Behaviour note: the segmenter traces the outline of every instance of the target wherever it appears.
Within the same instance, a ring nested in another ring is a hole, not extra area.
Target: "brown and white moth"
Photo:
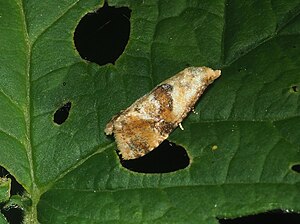
[[[220,70],[213,70],[207,67],[189,67],[170,78],[164,81],[157,86],[149,93],[145,95],[136,101],[129,107],[112,118],[106,126],[105,131],[106,135],[114,134],[118,148],[124,160],[134,159],[143,156],[155,148],[168,137],[171,132],[176,128],[193,108],[195,104],[206,88],[210,84],[222,74]]]

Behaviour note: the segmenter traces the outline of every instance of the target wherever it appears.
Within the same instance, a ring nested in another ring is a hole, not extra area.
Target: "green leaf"
[[[119,7],[127,6],[132,10],[130,39],[124,52],[114,65],[99,66],[82,60],[74,48],[73,33],[82,16],[102,6],[104,1],[92,0],[39,1],[35,0],[0,0],[0,165],[9,171],[26,190],[24,196],[31,199],[30,207],[25,207],[25,223],[138,223],[218,223],[217,217],[236,217],[276,209],[285,209],[300,212],[300,174],[290,169],[293,165],[300,164],[300,96],[300,5],[298,0],[285,1],[275,0],[238,1],[204,0],[199,1],[111,0],[107,4]],[[192,163],[186,168],[172,173],[158,174],[135,173],[122,167],[115,151],[115,143],[104,135],[104,127],[111,117],[149,91],[157,84],[188,66],[204,66],[222,69],[222,76],[208,89],[195,108],[198,114],[190,114],[183,124],[185,131],[175,130],[168,139],[186,148]],[[53,119],[54,112],[69,101],[72,105],[68,119],[61,125],[54,124]]]
[[[0,224],[8,224],[7,220],[5,219],[4,214],[3,216],[0,212]]]
[[[11,180],[11,179],[5,177],[3,178],[0,177],[0,203],[4,203],[9,200],[10,196]],[[8,223],[3,214],[1,212],[0,214],[0,224],[6,224]]]
[[[0,178],[0,203],[2,203],[9,200],[10,196],[11,180],[12,179],[6,178]]]

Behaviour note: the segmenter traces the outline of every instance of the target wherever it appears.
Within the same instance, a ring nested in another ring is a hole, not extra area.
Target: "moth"
[[[150,152],[164,141],[169,135],[182,121],[193,108],[195,104],[206,88],[210,84],[221,75],[221,70],[213,70],[207,67],[188,67],[179,73],[157,85],[151,92],[143,96],[137,100],[129,107],[113,117],[106,126],[105,131],[106,135],[110,135],[114,134],[118,148],[124,160],[136,159]]]

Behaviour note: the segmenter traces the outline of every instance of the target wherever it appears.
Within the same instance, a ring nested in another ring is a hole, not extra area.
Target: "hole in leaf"
[[[83,17],[77,26],[74,35],[74,40],[75,46],[77,50],[82,58],[89,61],[94,62],[100,65],[104,65],[108,63],[114,63],[123,52],[127,44],[129,38],[130,30],[130,19],[131,11],[128,7],[123,7],[117,8],[108,6],[107,2],[105,2],[103,7],[99,9],[93,13],[89,13]]]
[[[23,223],[24,212],[21,208],[17,207],[11,207],[8,209],[1,209],[1,213],[4,215],[8,222],[8,223],[13,224],[19,224]]]
[[[233,219],[219,219],[219,223],[222,224],[254,224],[259,223],[270,224],[279,223],[286,224],[284,223],[293,224],[299,224],[300,222],[300,214],[294,213],[290,213],[287,211],[278,210],[274,210],[274,211],[267,212],[254,215],[247,216]]]
[[[21,195],[23,194],[25,190],[22,185],[18,183],[14,177],[15,176],[13,176],[4,168],[0,166],[0,177],[6,177],[11,179],[11,187],[10,194],[13,195]]]
[[[166,173],[176,171],[180,169],[183,169],[188,166],[190,161],[187,153],[185,149],[180,146],[166,140],[161,143],[158,147],[149,153],[144,156],[137,159],[129,160],[124,160],[120,158],[122,166],[132,171],[143,173]]]
[[[299,90],[299,86],[295,85],[291,87],[293,91],[294,92],[298,92]]]
[[[71,108],[71,102],[68,102],[57,110],[54,115],[54,122],[60,125],[65,122],[69,115],[69,112]]]
[[[292,166],[291,169],[296,172],[299,173],[300,173],[300,164],[296,164]]]

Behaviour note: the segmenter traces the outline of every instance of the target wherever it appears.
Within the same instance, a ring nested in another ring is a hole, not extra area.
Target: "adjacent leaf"
[[[4,214],[3,216],[0,212],[0,224],[7,224],[8,223],[4,216]]]
[[[131,9],[131,31],[129,41],[124,53],[113,65],[100,66],[84,61],[74,49],[73,34],[76,26],[84,14],[100,7],[104,3],[97,0],[57,0],[47,1],[25,0],[0,1],[0,147],[0,165],[7,169],[27,191],[23,196],[31,198],[31,206],[25,209],[25,223],[158,223],[218,223],[217,217],[235,217],[275,209],[288,209],[300,212],[300,175],[289,168],[294,164],[300,164],[300,141],[299,120],[300,108],[299,91],[295,91],[300,84],[300,1],[238,1],[204,0],[198,1],[112,0],[107,3],[116,7],[127,6]],[[205,65],[217,69],[222,69],[222,75],[206,92],[196,107],[198,114],[191,114],[183,123],[185,131],[177,130],[170,136],[170,140],[186,148],[192,163],[185,169],[167,174],[147,174],[131,172],[121,166],[112,140],[106,137],[103,131],[106,124],[111,117],[150,90],[158,83],[190,65],[197,66]],[[68,117],[60,126],[53,121],[54,113],[69,101],[72,105]]]
[[[11,180],[8,178],[0,178],[0,203],[2,203],[9,200],[10,196]]]

